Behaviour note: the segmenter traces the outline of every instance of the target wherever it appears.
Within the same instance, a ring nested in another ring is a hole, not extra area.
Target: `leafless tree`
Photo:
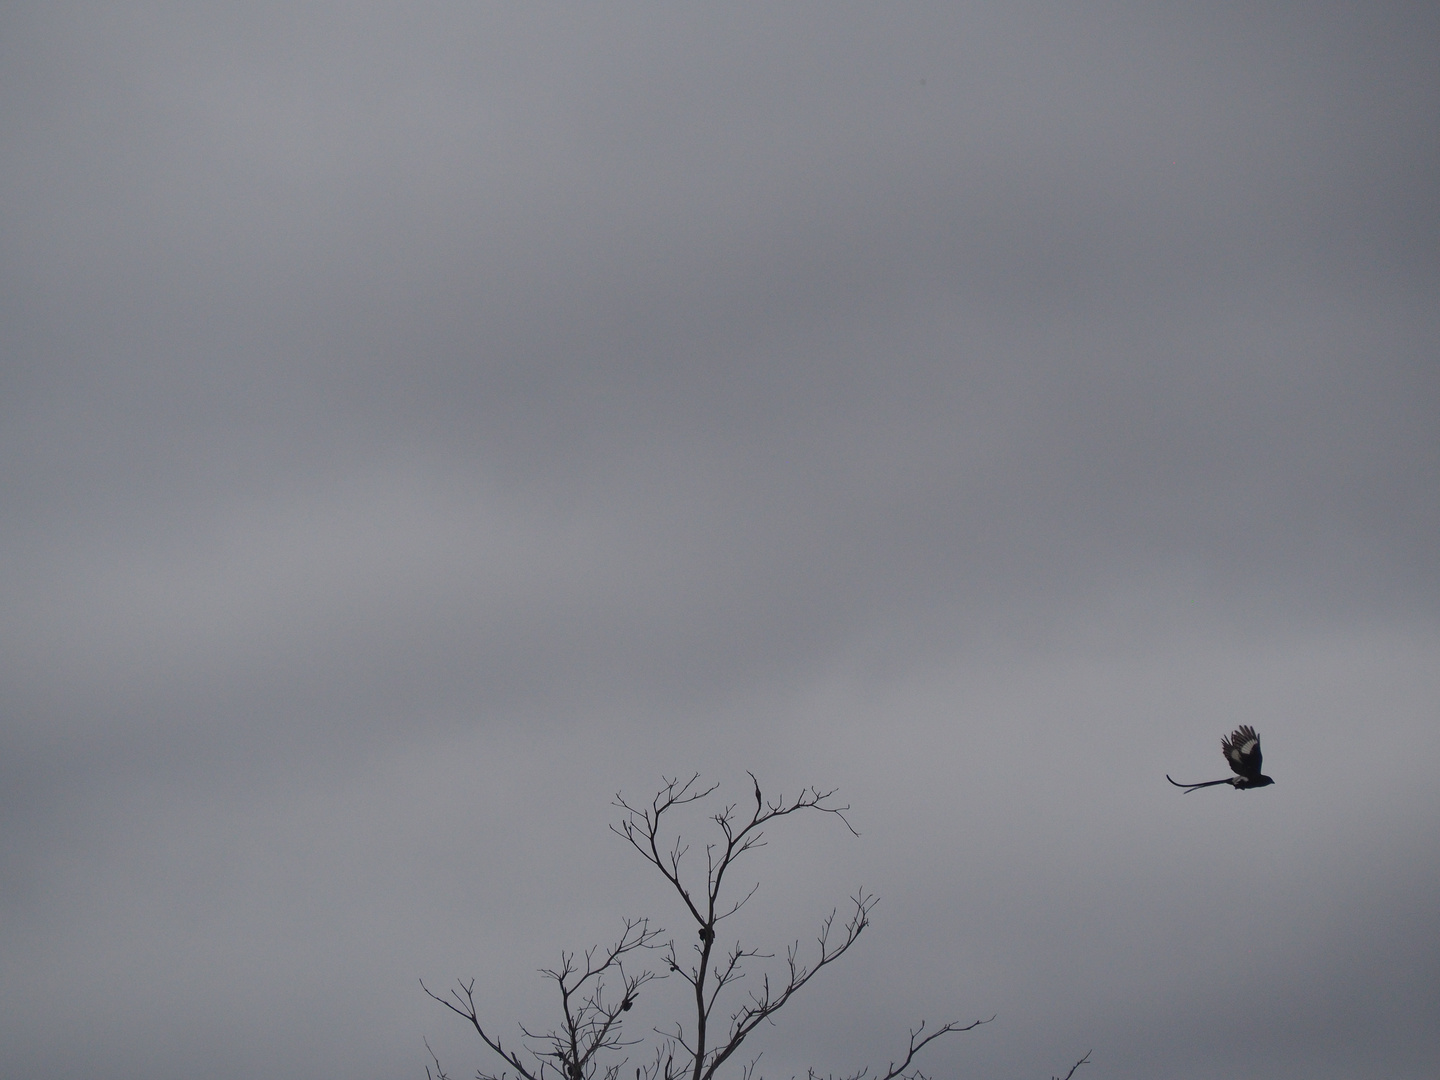
[[[783,965],[764,965],[776,955],[739,943],[721,948],[716,928],[742,908],[759,885],[738,896],[726,890],[729,873],[742,855],[765,844],[765,827],[795,814],[830,815],[857,836],[834,792],[811,787],[792,798],[766,799],[753,773],[754,809],[730,802],[711,816],[719,836],[705,846],[703,879],[684,839],[671,831],[669,814],[712,795],[719,785],[701,786],[697,773],[685,781],[667,778],[649,803],[633,803],[617,793],[614,804],[623,815],[611,828],[663,876],[679,899],[697,937],[686,950],[646,920],[626,921],[619,939],[607,948],[591,948],[582,957],[562,952],[559,966],[541,972],[556,985],[561,1003],[559,1025],[542,1031],[521,1026],[518,1044],[506,1045],[478,1014],[472,980],[440,996],[422,984],[425,993],[465,1020],[504,1063],[500,1073],[478,1071],[479,1080],[545,1080],[617,1080],[632,1051],[647,1039],[622,1037],[622,1020],[648,981],[674,976],[686,984],[684,1016],[665,1028],[654,1028],[655,1043],[636,1070],[636,1080],[712,1080],[761,1024],[768,1021],[823,969],[840,960],[867,927],[877,897],[860,889],[851,899],[843,922],[835,909],[821,921],[815,945],[803,950],[797,941],[786,947]],[[919,1052],[940,1036],[972,1030],[993,1017],[963,1025],[951,1021],[929,1030],[924,1022],[911,1030],[905,1053],[870,1080],[927,1080],[914,1063]],[[755,1080],[757,1054],[740,1065],[740,1080]],[[745,994],[736,985],[748,968],[760,970]],[[872,1075],[868,1067],[845,1077],[827,1080],[864,1080]],[[432,1053],[433,1080],[449,1080]]]

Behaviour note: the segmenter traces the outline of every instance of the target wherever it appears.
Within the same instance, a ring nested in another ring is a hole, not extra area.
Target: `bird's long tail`
[[[1229,779],[1224,779],[1194,784],[1182,784],[1175,781],[1167,774],[1167,780],[1177,787],[1184,788],[1187,794],[1199,788],[1231,783]]]

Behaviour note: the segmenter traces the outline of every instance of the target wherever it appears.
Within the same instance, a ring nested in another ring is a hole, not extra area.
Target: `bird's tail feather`
[[[1224,779],[1194,784],[1184,784],[1174,781],[1167,773],[1167,780],[1177,787],[1184,788],[1187,794],[1199,788],[1231,783],[1229,779]]]

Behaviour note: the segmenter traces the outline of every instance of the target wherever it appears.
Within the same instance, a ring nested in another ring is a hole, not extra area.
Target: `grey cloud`
[[[862,879],[885,896],[863,957],[766,1043],[766,1075],[884,1060],[915,1019],[1002,1014],[936,1054],[935,1072],[1049,1076],[1095,1045],[1094,1076],[1430,1074],[1434,829],[1440,438],[1436,418],[1436,16],[1424,5],[1283,5],[1263,11],[1100,5],[729,8],[13,7],[0,19],[0,216],[0,536],[2,980],[13,1067],[67,1075],[420,1073],[424,1033],[457,1071],[479,1056],[414,985],[475,973],[506,1023],[544,1005],[533,969],[634,911],[673,918],[603,831],[609,797],[675,772],[840,785],[861,823],[861,840],[807,834],[760,870],[772,925],[794,936]],[[1178,796],[1163,774],[1210,775],[1222,733],[1245,721],[1261,728],[1274,789]]]

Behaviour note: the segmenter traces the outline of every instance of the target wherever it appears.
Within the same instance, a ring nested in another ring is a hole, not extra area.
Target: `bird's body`
[[[1167,775],[1167,779],[1175,786],[1185,788],[1187,793],[1199,788],[1227,784],[1237,789],[1246,789],[1267,786],[1274,783],[1273,779],[1261,773],[1262,755],[1259,738],[1252,727],[1244,725],[1239,727],[1227,738],[1222,739],[1222,752],[1227,762],[1236,776],[1219,780],[1192,784],[1180,784]]]

